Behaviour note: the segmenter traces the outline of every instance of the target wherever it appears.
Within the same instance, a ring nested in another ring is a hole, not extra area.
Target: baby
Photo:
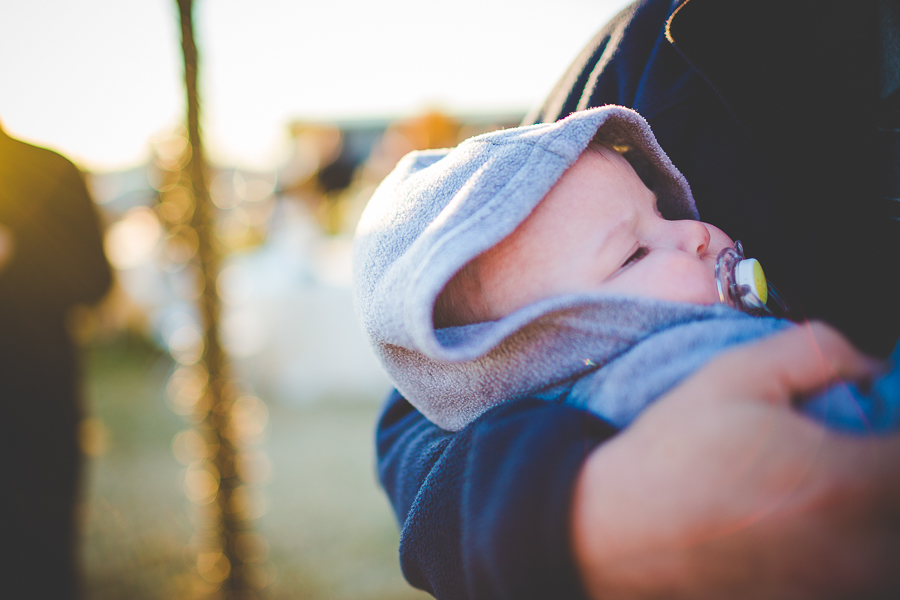
[[[584,292],[601,292],[710,305],[719,302],[714,273],[718,252],[735,244],[725,233],[712,225],[693,220],[666,220],[658,209],[656,195],[643,183],[627,160],[613,148],[591,140],[586,151],[573,164],[527,218],[511,234],[467,264],[446,286],[435,305],[435,325],[442,327],[497,320],[541,299]]]
[[[406,157],[376,191],[360,222],[354,256],[354,284],[358,311],[369,339],[400,392],[427,417],[445,429],[459,429],[499,402],[527,396],[586,407],[619,427],[626,426],[649,404],[723,350],[795,325],[782,319],[754,317],[720,304],[715,275],[716,257],[734,242],[718,228],[699,221],[688,184],[662,151],[642,117],[627,109],[611,106],[575,113],[563,121],[496,132],[468,140],[455,149],[415,153]],[[894,430],[900,420],[900,386],[896,372],[877,381],[868,396],[852,386],[837,386],[803,405],[803,410],[836,427],[855,432]]]

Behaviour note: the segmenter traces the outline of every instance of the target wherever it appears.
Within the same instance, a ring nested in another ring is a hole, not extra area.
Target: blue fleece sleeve
[[[434,594],[439,600],[450,600],[584,598],[571,553],[568,524],[573,486],[581,465],[591,450],[616,432],[609,424],[581,409],[534,400],[522,400],[498,406],[458,432],[447,432],[430,423],[395,391],[388,399],[377,430],[378,467],[380,480],[388,495],[401,528],[400,560],[404,575],[412,585]],[[643,109],[635,103],[645,63],[656,49],[672,0],[643,0],[622,11],[590,43],[567,71],[542,106],[525,118],[524,123],[556,121],[581,107],[612,103]],[[660,94],[668,102],[671,95]]]
[[[584,459],[595,446],[616,433],[610,425],[582,410],[535,400],[522,400],[498,406],[459,432],[447,432],[428,422],[395,391],[388,399],[377,429],[379,475],[401,525],[400,558],[403,574],[412,585],[432,593],[439,599],[509,599],[584,598],[570,548],[569,515],[574,482]]]
[[[899,340],[889,360],[890,369],[865,387],[852,383],[839,383],[801,405],[801,411],[819,420],[834,429],[856,435],[888,434],[900,431],[900,342]]]

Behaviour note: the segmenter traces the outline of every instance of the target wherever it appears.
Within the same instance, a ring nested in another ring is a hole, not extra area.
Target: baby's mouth
[[[766,279],[762,266],[755,258],[745,258],[741,241],[735,240],[733,247],[723,248],[716,258],[715,275],[719,300],[722,303],[747,313],[755,315],[774,315],[786,317],[791,308],[784,299]]]

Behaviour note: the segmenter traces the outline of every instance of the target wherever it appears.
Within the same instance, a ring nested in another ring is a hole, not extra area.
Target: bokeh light
[[[105,235],[105,250],[108,258],[114,267],[118,269],[128,269],[148,263],[151,259],[161,236],[161,229],[159,221],[153,211],[146,207],[141,206],[131,209],[122,219],[111,226]]]
[[[582,47],[603,23],[629,2],[625,0],[559,0],[551,10],[536,0],[524,0],[512,5],[504,0],[459,0],[450,11],[446,5],[407,0],[298,3],[285,0],[260,0],[251,4],[234,0],[199,1],[197,18],[206,76],[202,83],[206,109],[205,129],[213,162],[257,169],[269,168],[284,159],[288,139],[282,124],[299,116],[317,121],[408,115],[433,105],[458,113],[523,112],[545,95]],[[183,112],[178,32],[172,0],[123,3],[115,0],[40,1],[0,3],[0,55],[17,59],[0,62],[0,117],[12,132],[62,150],[92,170],[114,170],[139,164],[154,147],[148,141],[180,121]]]
[[[228,0],[199,0],[197,14],[203,73],[201,84],[212,209],[209,223],[201,223],[186,170],[195,154],[187,142],[177,21],[172,0],[150,0],[139,5],[108,0],[48,1],[0,5],[0,54],[17,60],[0,61],[0,119],[10,132],[61,151],[83,167],[103,225],[105,251],[116,271],[116,285],[99,310],[80,307],[68,317],[68,332],[81,344],[140,339],[167,354],[166,360],[136,368],[138,381],[160,381],[158,404],[175,425],[161,430],[128,412],[155,408],[152,392],[140,401],[121,391],[114,349],[103,391],[118,404],[80,422],[77,442],[94,467],[130,469],[139,474],[124,484],[116,476],[83,513],[94,586],[152,571],[167,544],[176,546],[185,573],[170,577],[158,597],[215,598],[238,576],[251,590],[264,590],[275,582],[279,543],[256,521],[273,517],[282,498],[270,491],[289,473],[270,448],[284,410],[322,410],[327,422],[346,406],[371,406],[389,384],[354,323],[349,292],[350,239],[361,210],[384,175],[410,150],[453,145],[463,137],[515,123],[551,86],[583,44],[624,1],[564,0],[542,19],[533,19],[543,5],[467,0],[449,9],[407,0],[372,3],[352,0],[314,5],[268,0],[250,4]],[[154,493],[171,488],[178,514],[167,513],[157,522],[184,528],[184,537],[137,543],[129,512],[156,502]],[[222,370],[209,372],[201,303],[216,291],[221,299],[219,336],[228,359]],[[204,226],[223,261],[220,273],[203,274],[200,262]],[[157,455],[136,448],[156,436],[172,469],[169,479],[146,467]],[[326,497],[316,479],[303,488],[304,496]],[[291,554],[318,551],[302,535]],[[394,528],[385,509],[387,528],[372,535],[383,545]],[[400,581],[394,548],[390,548],[390,574]],[[355,459],[369,472],[371,458],[360,451]],[[322,522],[320,528],[349,527],[352,519],[333,524]],[[126,566],[116,573],[101,570],[115,562]],[[348,467],[336,461],[331,477]],[[300,513],[291,516],[292,525],[308,517]],[[136,492],[146,479],[151,491]],[[337,506],[347,499],[323,500]]]

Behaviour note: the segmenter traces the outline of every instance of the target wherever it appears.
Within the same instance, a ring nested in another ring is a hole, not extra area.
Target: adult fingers
[[[853,381],[872,377],[883,368],[883,363],[861,353],[837,330],[821,322],[812,322],[788,330],[725,354],[711,362],[694,377],[692,383],[703,390],[699,393],[727,401],[731,398],[747,398],[778,403],[788,403],[797,398],[810,395],[839,380]]]

